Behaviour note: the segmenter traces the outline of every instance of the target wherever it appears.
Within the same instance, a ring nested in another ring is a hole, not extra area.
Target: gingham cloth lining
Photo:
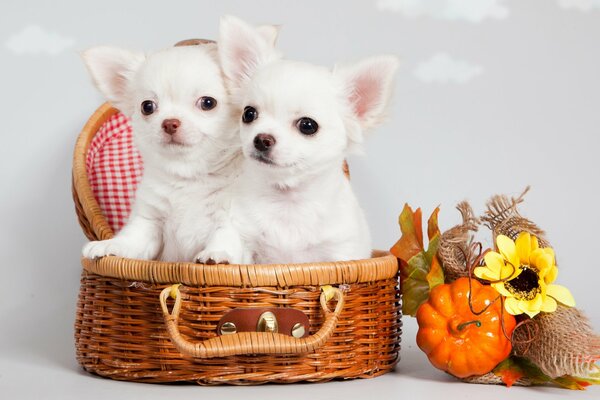
[[[114,232],[119,231],[127,221],[137,186],[141,179],[143,171],[143,162],[140,154],[133,144],[132,131],[129,119],[121,113],[117,113],[104,123],[93,138],[86,157],[86,166],[88,178],[95,197],[103,213]]]

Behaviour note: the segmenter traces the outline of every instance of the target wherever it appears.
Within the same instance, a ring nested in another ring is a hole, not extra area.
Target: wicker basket
[[[78,362],[89,372],[114,379],[149,382],[170,382],[187,381],[202,384],[256,384],[270,382],[324,381],[343,378],[369,378],[391,371],[399,359],[401,317],[397,259],[387,253],[377,251],[373,258],[365,260],[307,264],[267,265],[206,265],[135,260],[109,256],[98,260],[82,259],[83,270],[75,324],[75,337]],[[75,149],[73,171],[73,194],[79,221],[87,237],[92,240],[112,238],[113,231],[103,216],[90,187],[86,174],[85,157],[92,138],[105,121],[118,111],[106,103],[92,115],[79,137]],[[218,322],[230,311],[236,309],[250,310],[255,309],[298,310],[308,317],[310,329],[299,339],[288,334],[267,332],[242,332],[226,335],[218,335]]]

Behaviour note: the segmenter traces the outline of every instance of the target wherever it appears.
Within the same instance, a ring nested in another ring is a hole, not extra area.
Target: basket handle
[[[265,332],[243,332],[215,337],[195,344],[183,338],[179,330],[178,323],[181,306],[181,295],[177,284],[164,289],[160,295],[160,302],[167,331],[172,342],[182,355],[197,358],[204,358],[223,357],[235,355],[262,354],[297,354],[311,352],[323,346],[333,333],[335,329],[340,315],[344,306],[344,298],[340,289],[329,286],[322,287],[320,302],[325,316],[325,320],[321,328],[313,335],[303,338],[295,338],[284,334]],[[169,313],[166,301],[169,296],[174,297],[175,301],[172,313]],[[337,299],[337,303],[334,311],[329,310],[326,303],[333,298]]]

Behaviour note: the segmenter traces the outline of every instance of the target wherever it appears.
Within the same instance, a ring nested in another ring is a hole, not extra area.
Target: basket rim
[[[86,160],[89,147],[96,133],[105,122],[119,111],[106,101],[92,114],[82,129],[76,142],[74,150],[72,176],[73,193],[81,208],[82,215],[88,222],[92,232],[86,233],[86,235],[93,234],[97,240],[103,240],[112,238],[115,234],[102,213],[101,209],[93,193],[87,174]]]
[[[271,287],[312,286],[366,283],[388,279],[396,277],[398,272],[398,259],[388,252],[375,250],[372,258],[360,260],[289,264],[243,264],[209,265],[179,262],[169,262],[131,259],[109,256],[94,260],[94,259],[81,258],[84,271],[97,275],[129,281],[144,282],[155,284],[175,284],[179,283],[189,286]]]

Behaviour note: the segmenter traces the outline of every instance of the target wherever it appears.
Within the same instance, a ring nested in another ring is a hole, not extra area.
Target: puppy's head
[[[208,167],[208,163],[200,162],[208,160],[221,149],[226,148],[234,138],[229,99],[217,59],[216,44],[206,44],[197,46],[175,47],[148,55],[110,47],[95,47],[84,52],[82,56],[98,88],[113,105],[131,118],[135,142],[142,153],[145,162],[157,161],[163,163],[171,161],[182,164],[185,160],[188,169]]]
[[[245,156],[252,161],[251,165],[278,180],[285,181],[316,173],[326,168],[341,168],[342,159],[363,141],[363,133],[375,127],[382,121],[386,111],[393,85],[393,78],[398,65],[397,59],[389,55],[367,59],[354,65],[339,67],[332,70],[304,63],[281,60],[272,47],[266,46],[263,36],[256,29],[236,19],[226,19],[221,22],[219,45],[221,63],[229,85],[237,89],[236,101],[241,117],[240,135]]]

